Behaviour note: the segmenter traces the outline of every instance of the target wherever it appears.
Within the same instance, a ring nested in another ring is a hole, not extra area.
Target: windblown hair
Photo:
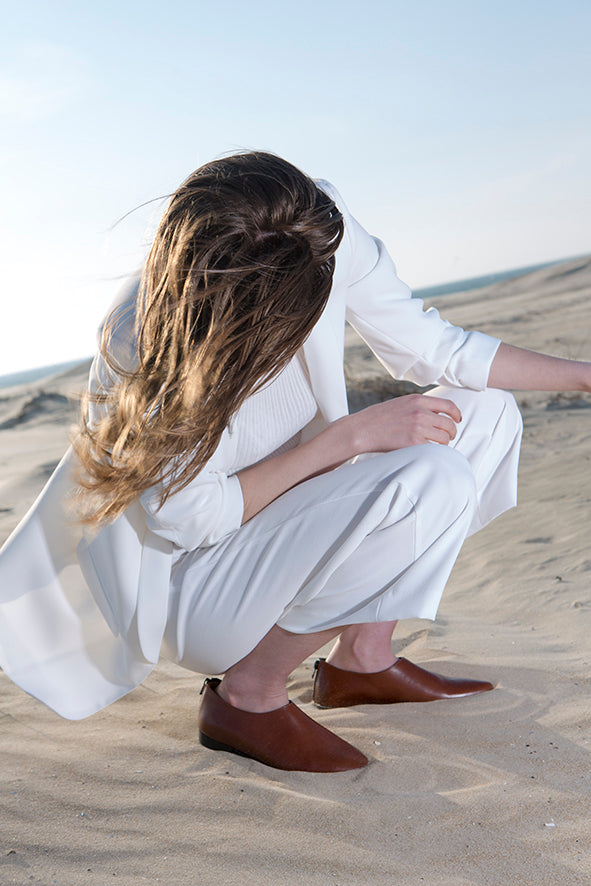
[[[331,289],[336,250],[343,236],[343,219],[334,202],[297,168],[272,154],[251,152],[214,161],[194,171],[172,196],[163,215],[143,272],[136,311],[137,365],[131,372],[121,368],[108,349],[115,319],[105,326],[100,350],[116,383],[108,390],[87,396],[74,445],[81,464],[80,483],[85,491],[81,520],[98,525],[116,518],[147,489],[161,483],[161,503],[190,482],[212,456],[227,425],[246,398],[279,373],[304,342],[321,315]],[[101,407],[102,418],[93,423],[86,417],[90,399]]]

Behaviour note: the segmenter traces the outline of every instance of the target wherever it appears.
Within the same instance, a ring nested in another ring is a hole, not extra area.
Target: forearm
[[[288,452],[241,471],[237,475],[242,488],[244,504],[243,522],[247,521],[284,492],[307,479],[334,468],[360,453],[373,452],[386,452],[430,442],[446,445],[455,437],[457,425],[461,420],[461,412],[453,401],[433,396],[409,395],[375,404],[357,413],[340,418],[310,441]]]
[[[576,391],[591,391],[591,363],[558,358],[501,343],[492,363],[488,381],[488,387],[518,390]]]
[[[237,475],[241,484],[244,501],[243,524],[286,491],[309,478],[325,472],[343,463],[356,454],[355,441],[348,422],[348,416],[331,425],[311,440],[287,452],[241,471]]]

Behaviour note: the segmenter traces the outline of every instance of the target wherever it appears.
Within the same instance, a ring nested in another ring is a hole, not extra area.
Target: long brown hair
[[[142,275],[136,313],[138,349],[136,369],[126,372],[108,351],[112,324],[107,323],[101,347],[104,359],[117,381],[110,390],[87,396],[102,405],[103,418],[91,424],[87,418],[88,399],[74,444],[81,465],[80,482],[85,491],[81,520],[96,524],[114,519],[146,489],[161,483],[161,501],[188,484],[211,458],[228,423],[245,399],[278,373],[302,345],[323,312],[332,284],[335,252],[343,236],[343,219],[334,202],[297,168],[276,156],[258,151],[218,159],[197,169],[174,193],[165,209]]]

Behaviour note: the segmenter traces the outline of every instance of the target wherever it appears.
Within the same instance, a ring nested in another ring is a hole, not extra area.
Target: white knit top
[[[278,375],[247,399],[231,421],[228,431],[234,442],[235,456],[232,464],[226,469],[230,474],[294,447],[299,443],[299,433],[317,414],[317,405],[304,367],[298,353]]]

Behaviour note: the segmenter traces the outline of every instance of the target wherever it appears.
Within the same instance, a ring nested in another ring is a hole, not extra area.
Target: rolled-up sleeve
[[[153,487],[142,494],[140,501],[145,511],[147,525],[156,534],[171,541],[179,547],[186,550],[212,546],[239,528],[243,519],[244,507],[241,485],[237,475],[228,475],[220,471],[210,471],[204,470],[184,488],[173,494],[161,506],[160,501],[161,487]]]
[[[424,309],[423,301],[412,297],[410,289],[398,278],[395,266],[383,243],[370,235],[350,216],[346,217],[353,257],[347,296],[347,319],[394,377],[411,381],[419,385],[442,384],[479,390],[486,387],[491,364],[501,341],[483,333],[465,330],[444,320],[435,308]]]

